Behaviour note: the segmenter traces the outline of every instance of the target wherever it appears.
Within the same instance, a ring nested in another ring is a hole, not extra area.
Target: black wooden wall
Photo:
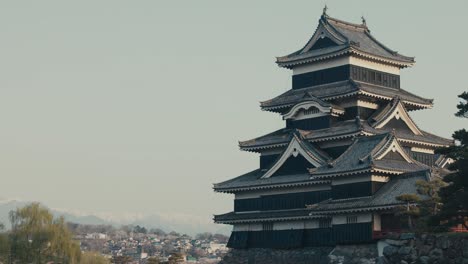
[[[367,182],[361,182],[345,184],[337,185],[332,185],[331,194],[333,199],[342,199],[358,197],[371,196],[386,183],[384,182],[365,181]]]
[[[286,120],[286,128],[296,128],[306,130],[314,130],[326,128],[329,128],[331,124],[331,117],[327,115],[328,116],[322,116],[318,117],[299,120]]]
[[[400,89],[400,76],[398,75],[387,73],[366,68],[353,65],[344,65],[340,66],[311,72],[301,74],[293,75],[292,82],[293,89],[299,89],[329,83],[351,79],[372,84],[396,89]]]
[[[258,198],[238,199],[234,199],[234,211],[238,212],[245,211],[256,211],[273,210],[296,209],[301,208],[305,208],[307,204],[314,204],[326,200],[330,198],[330,190],[321,190],[323,191],[304,192],[284,194],[274,195],[268,195],[262,196]]]
[[[236,231],[232,233],[228,243],[228,247],[233,248],[272,248],[285,249],[306,247],[327,246],[333,246],[338,244],[367,243],[372,241],[372,222],[362,223],[335,225],[330,228],[320,228],[314,229],[292,230],[260,231]]]

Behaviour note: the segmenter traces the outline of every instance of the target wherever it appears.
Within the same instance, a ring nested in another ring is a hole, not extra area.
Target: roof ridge
[[[339,19],[332,17],[328,15],[324,15],[321,17],[325,18],[325,21],[331,21],[338,24],[343,24],[343,25],[351,27],[356,28],[367,30],[369,30],[366,24],[361,23],[361,24],[354,23]]]

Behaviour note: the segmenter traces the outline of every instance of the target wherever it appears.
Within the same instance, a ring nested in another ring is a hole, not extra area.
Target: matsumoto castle
[[[411,118],[407,112],[432,108],[433,100],[421,97],[401,88],[400,70],[415,64],[414,57],[404,56],[386,46],[373,37],[364,19],[360,25],[329,17],[324,10],[315,32],[303,48],[286,56],[278,57],[276,63],[281,67],[292,70],[292,85],[290,90],[269,100],[261,102],[261,109],[280,114],[285,122],[285,127],[277,131],[239,143],[240,150],[260,153],[259,168],[240,176],[214,185],[214,191],[235,194],[234,211],[214,216],[215,223],[232,224],[233,230],[228,245],[232,248],[295,248],[371,242],[390,232],[401,228],[399,218],[395,216],[395,207],[402,204],[395,198],[402,194],[417,193],[415,183],[419,180],[429,180],[446,172],[447,158],[433,153],[436,148],[452,145],[452,141],[421,130]]]

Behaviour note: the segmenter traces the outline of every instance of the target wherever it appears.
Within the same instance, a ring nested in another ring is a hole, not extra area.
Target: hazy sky
[[[448,138],[455,129],[466,127],[466,122],[453,116],[458,94],[468,89],[467,77],[468,45],[466,12],[468,1],[270,1],[116,1],[67,1],[52,1],[0,1],[0,197],[40,201],[52,207],[86,211],[133,212],[166,212],[185,213],[210,218],[213,213],[223,213],[232,209],[232,196],[212,193],[212,183],[223,181],[258,167],[258,155],[238,150],[237,142],[265,134],[283,126],[280,115],[259,110],[259,102],[278,95],[290,87],[291,71],[276,67],[273,57],[285,55],[302,47],[314,31],[326,2],[331,16],[359,23],[363,14],[373,34],[383,43],[405,55],[416,57],[416,66],[402,71],[402,87],[412,92],[435,100],[435,108],[411,114],[422,128]]]

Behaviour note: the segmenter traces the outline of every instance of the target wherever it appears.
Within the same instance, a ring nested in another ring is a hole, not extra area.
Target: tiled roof
[[[276,108],[285,108],[290,107],[298,103],[303,101],[305,96],[311,96],[319,98],[325,100],[329,97],[333,97],[345,95],[358,91],[357,87],[349,81],[343,81],[299,89],[292,89],[272,99],[265,101],[261,102],[262,109],[270,111]]]
[[[283,112],[287,109],[304,100],[304,96],[309,95],[325,100],[330,100],[360,94],[371,97],[391,101],[396,96],[400,97],[405,104],[421,108],[428,108],[432,106],[432,100],[423,98],[408,92],[402,89],[395,89],[351,80],[347,80],[299,89],[292,89],[272,99],[264,101],[260,103],[262,109],[268,111],[279,112]]]
[[[353,120],[346,121],[335,123],[332,127],[323,129],[315,130],[297,130],[301,134],[303,138],[310,142],[316,142],[330,139],[331,138],[335,138],[350,137],[358,133],[362,130],[360,124]],[[283,128],[272,133],[253,139],[239,142],[239,147],[243,150],[253,150],[253,149],[265,147],[265,148],[281,146],[281,147],[285,145],[289,142],[291,135],[295,130],[291,129]]]
[[[402,203],[395,198],[403,194],[418,194],[417,189],[416,182],[420,180],[428,181],[430,172],[427,170],[423,170],[421,171],[407,173],[397,176],[393,176],[392,179],[379,189],[373,196],[369,197],[335,200],[327,200],[308,207],[312,209],[311,215],[312,214],[322,215],[328,212],[330,213],[337,212],[341,210],[355,210],[389,206],[394,206]]]
[[[301,49],[289,55],[277,58],[277,62],[279,66],[290,68],[296,65],[346,54],[354,54],[376,60],[398,65],[400,67],[404,67],[411,66],[414,62],[414,58],[401,55],[387,47],[378,41],[371,35],[369,30],[366,25],[361,24],[359,25],[343,21],[323,15],[319,21],[319,24],[315,32],[306,45]],[[337,45],[316,49],[312,49],[313,44],[325,35],[330,38]]]
[[[308,142],[305,138],[299,131],[295,130],[293,133],[293,137],[299,142],[300,147],[304,149],[309,156],[321,162],[322,162],[322,164],[330,160],[330,156],[325,152],[314,144]]]
[[[418,194],[417,189],[416,182],[420,180],[427,181],[429,178],[429,170],[424,170],[395,176],[377,191],[373,196],[347,199],[334,200],[330,199],[313,205],[309,205],[304,209],[299,209],[268,211],[254,212],[243,212],[241,213],[231,212],[219,215],[215,215],[214,220],[219,223],[277,221],[293,219],[305,219],[325,217],[331,214],[336,214],[352,212],[388,210],[403,203],[395,199],[402,194]]]
[[[371,126],[366,122],[363,122],[363,131],[367,133],[376,134],[388,133],[392,131],[394,132],[396,137],[401,141],[409,141],[413,142],[417,144],[425,145],[432,145],[449,146],[454,144],[453,140],[444,138],[430,133],[422,130],[421,129],[422,135],[416,135],[410,131],[400,130],[392,130],[392,128],[386,128],[376,129]]]
[[[391,132],[391,128],[376,129],[369,125],[367,121],[361,119],[359,123],[354,120],[348,120],[333,124],[330,128],[307,131],[300,131],[303,137],[310,142],[317,142],[331,139],[342,138],[348,138],[364,132],[368,134],[383,134]],[[272,133],[253,139],[239,142],[239,146],[242,150],[251,151],[256,151],[267,148],[276,147],[282,147],[286,146],[290,139],[290,135],[294,129],[283,128]],[[422,130],[421,131],[423,135],[416,135],[407,131],[401,130],[395,130],[394,132],[397,138],[401,141],[407,141],[418,142],[422,145],[433,145],[448,146],[453,144],[453,140],[443,138]]]
[[[254,212],[248,213],[250,212],[235,213],[237,212],[231,212],[224,214],[219,215],[215,215],[214,218],[215,222],[220,223],[245,222],[252,222],[274,220],[287,220],[288,218],[297,219],[315,218],[310,216],[310,210],[305,208],[303,209],[282,210],[274,211]]]
[[[380,154],[390,147],[395,138],[393,134],[389,133],[371,136],[361,136],[355,139],[355,142],[339,157],[331,163],[329,165],[310,170],[313,179],[321,179],[346,174],[357,173],[374,170],[382,170],[391,171],[398,173],[428,169],[427,166],[416,161],[409,162],[396,160],[377,159]]]
[[[259,189],[270,188],[274,186],[282,186],[286,187],[288,186],[326,184],[330,181],[315,181],[310,179],[310,175],[307,173],[292,175],[278,175],[273,177],[267,178],[261,178],[266,172],[258,169],[248,173],[226,181],[220,183],[214,184],[214,190],[220,192],[234,192],[239,190],[248,189]]]

